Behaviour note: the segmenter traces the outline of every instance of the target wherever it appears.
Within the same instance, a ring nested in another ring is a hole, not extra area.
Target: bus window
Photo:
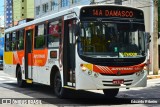
[[[36,30],[35,39],[35,48],[44,48],[45,46],[45,25],[43,24],[36,26]]]
[[[61,30],[61,24],[63,24],[59,21],[53,21],[55,22],[50,22],[48,25],[48,29],[49,27],[48,32],[48,46],[49,48],[54,47],[59,47],[59,42],[60,36],[61,32],[60,34]]]
[[[24,48],[24,30],[20,30],[18,33],[17,38],[18,38],[17,45],[17,49],[19,50],[23,50]]]
[[[16,38],[16,32],[13,32],[12,35],[12,44],[11,48],[13,49],[11,49],[12,51],[16,50],[16,40],[17,36]]]
[[[10,51],[11,50],[10,39],[10,33],[8,33],[7,35],[6,33],[5,40],[5,51]]]

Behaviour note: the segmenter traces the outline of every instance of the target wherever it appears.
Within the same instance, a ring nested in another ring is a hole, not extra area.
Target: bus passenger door
[[[26,32],[25,37],[25,66],[24,64],[25,68],[25,79],[32,79],[32,63],[33,65],[32,61],[33,63],[32,55],[33,41],[33,33],[34,35],[33,31],[34,33],[33,27],[34,26],[30,27],[27,29],[26,28],[25,34]]]
[[[75,87],[75,37],[73,29],[74,27],[75,20],[71,19],[72,20],[66,20],[64,23],[64,41],[63,45],[65,46],[63,46],[64,56],[63,54],[64,60],[63,68],[64,74],[63,72],[64,76],[64,85],[71,86],[71,87]]]

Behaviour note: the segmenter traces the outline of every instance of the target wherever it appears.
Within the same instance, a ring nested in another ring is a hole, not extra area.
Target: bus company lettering
[[[120,68],[116,67],[118,68],[113,68],[110,70],[133,70],[133,68],[125,67],[118,67]]]
[[[34,58],[45,58],[45,55],[43,54],[38,54],[34,55]]]
[[[142,70],[144,68],[142,67],[114,67],[116,68],[112,68],[110,69],[114,71],[115,70],[126,70],[124,71],[128,70],[127,71],[137,70],[135,71],[140,70]]]
[[[123,10],[124,11],[120,10],[102,10],[94,9],[93,12],[93,16],[104,16],[117,17],[133,17],[134,15],[133,11],[129,11]]]

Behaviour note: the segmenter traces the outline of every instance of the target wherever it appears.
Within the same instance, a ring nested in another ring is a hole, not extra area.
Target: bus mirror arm
[[[77,19],[74,29],[75,36],[79,36],[81,31],[80,28],[80,21],[77,17]]]
[[[76,19],[76,24],[79,24],[80,22],[80,21],[79,17],[76,17],[77,21]]]
[[[80,36],[80,29],[79,25],[76,24],[74,30],[75,28],[74,32],[75,30],[74,34],[75,32],[75,36]]]

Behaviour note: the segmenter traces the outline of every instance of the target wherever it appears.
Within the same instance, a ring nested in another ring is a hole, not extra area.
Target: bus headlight
[[[87,68],[83,66],[81,67],[82,71],[86,71],[87,69]]]
[[[88,69],[84,66],[83,65],[83,64],[80,64],[82,71],[86,71]]]

